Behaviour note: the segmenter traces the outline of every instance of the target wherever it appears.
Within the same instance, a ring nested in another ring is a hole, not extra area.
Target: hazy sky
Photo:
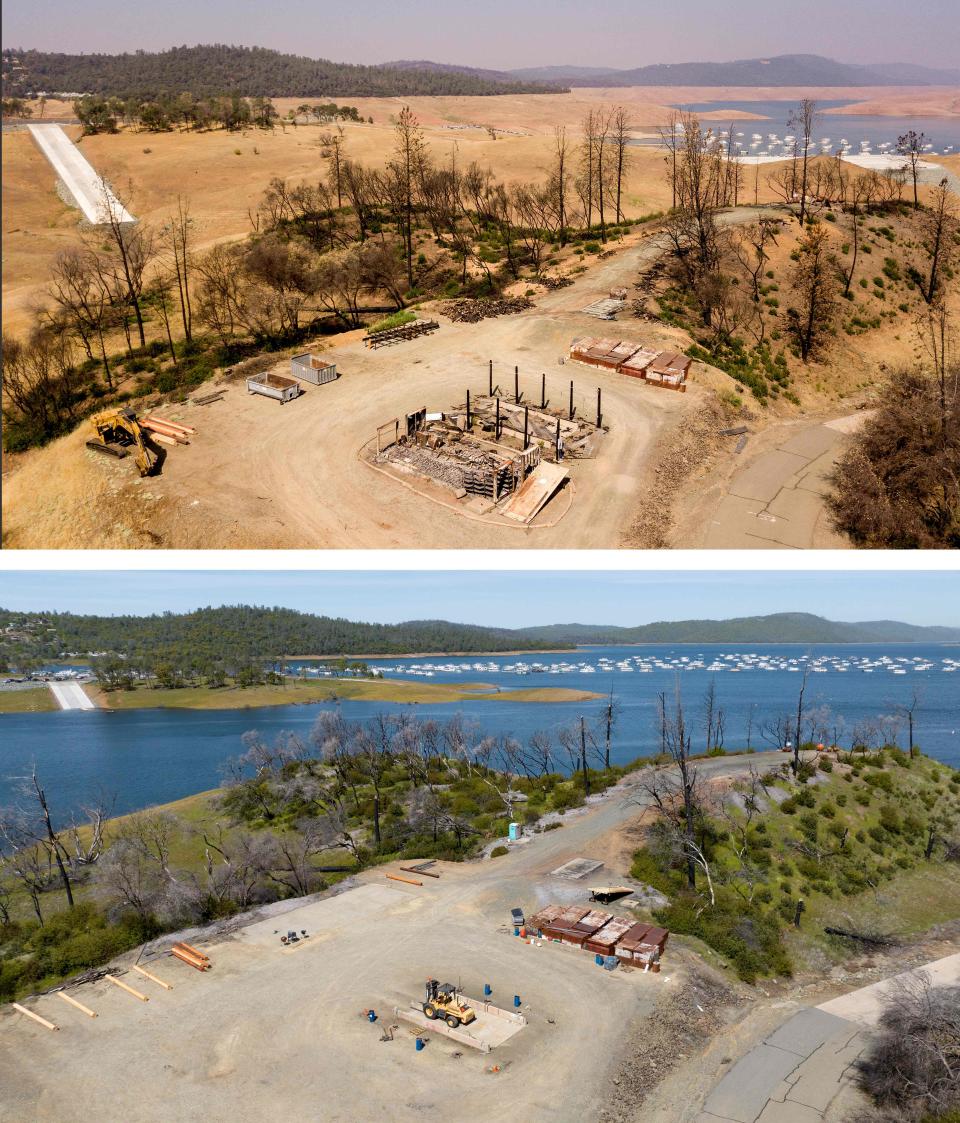
[[[225,604],[265,604],[357,620],[387,623],[428,618],[511,627],[577,622],[631,625],[666,619],[717,618],[801,610],[840,620],[897,619],[919,624],[960,625],[960,574],[891,572],[694,572],[678,573],[594,572],[331,572],[163,571],[65,573],[36,571],[6,573],[0,585],[0,606],[7,609],[143,614]]]
[[[549,64],[633,67],[657,62],[716,61],[783,53],[816,53],[851,62],[903,61],[954,67],[960,54],[960,18],[956,0],[735,0],[723,5],[717,0],[444,0],[362,0],[361,4],[318,0],[284,0],[280,3],[222,0],[4,0],[2,21],[4,45],[70,52],[156,50],[176,45],[221,42],[255,45],[339,61],[372,63],[405,58],[502,68]]]

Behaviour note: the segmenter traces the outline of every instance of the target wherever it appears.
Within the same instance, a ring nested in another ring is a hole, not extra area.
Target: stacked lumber
[[[384,345],[412,339],[439,329],[439,322],[432,320],[416,320],[408,323],[369,334],[364,341],[367,347],[375,348]]]
[[[212,966],[208,957],[197,949],[184,942],[178,942],[171,947],[170,951],[173,956],[201,971],[209,970]]]

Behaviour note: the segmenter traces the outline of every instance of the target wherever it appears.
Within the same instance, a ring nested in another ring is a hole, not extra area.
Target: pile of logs
[[[171,947],[170,951],[173,956],[200,971],[209,970],[212,966],[208,957],[193,946],[179,941]]]
[[[139,419],[138,423],[141,429],[149,433],[154,440],[162,444],[173,446],[180,444],[189,444],[188,434],[194,434],[196,429],[152,415],[148,415]]]
[[[503,298],[486,300],[476,299],[465,299],[447,302],[441,310],[454,321],[475,323],[487,318],[520,313],[534,306],[531,300],[525,297]]]

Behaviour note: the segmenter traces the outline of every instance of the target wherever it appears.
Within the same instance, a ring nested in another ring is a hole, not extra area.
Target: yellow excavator
[[[476,1014],[472,1007],[459,1001],[461,997],[454,986],[449,983],[440,984],[436,979],[428,979],[426,985],[426,994],[422,1009],[425,1016],[431,1020],[442,1018],[450,1028],[457,1028],[462,1025],[468,1025],[476,1020]]]
[[[125,457],[133,449],[140,476],[148,476],[154,472],[158,463],[157,453],[148,445],[145,435],[138,422],[136,414],[131,408],[119,408],[101,412],[89,418],[96,433],[96,439],[87,440],[86,446],[92,450],[119,458]]]

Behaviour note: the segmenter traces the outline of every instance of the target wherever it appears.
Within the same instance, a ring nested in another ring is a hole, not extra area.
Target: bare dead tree
[[[615,153],[615,210],[617,223],[623,221],[622,196],[624,180],[627,172],[629,155],[628,149],[630,137],[630,126],[627,112],[623,106],[618,106],[614,109],[612,121],[612,141]]]
[[[919,209],[918,183],[919,169],[925,150],[927,138],[923,132],[918,133],[912,129],[897,138],[896,152],[907,159],[913,186],[914,209]]]
[[[928,271],[926,283],[921,290],[928,305],[933,303],[956,254],[956,236],[958,223],[956,199],[950,189],[947,178],[943,178],[934,189],[929,207],[925,210],[921,233],[921,241],[928,257]]]
[[[160,232],[161,245],[168,255],[172,265],[178,293],[184,337],[189,343],[192,339],[192,310],[190,290],[191,248],[193,222],[189,212],[189,200],[178,194],[176,212],[162,226]]]
[[[611,748],[613,731],[620,713],[620,705],[614,695],[612,682],[609,694],[603,713],[604,739],[604,767],[609,770],[611,762]]]
[[[797,247],[798,258],[791,274],[791,283],[798,304],[787,311],[787,325],[798,346],[802,360],[806,363],[823,345],[834,323],[837,307],[837,282],[831,265],[832,259],[827,231],[821,227],[812,227],[803,237]]]
[[[673,768],[653,771],[640,789],[654,803],[664,820],[672,825],[675,837],[683,852],[686,868],[688,887],[696,889],[696,872],[699,867],[707,877],[712,903],[713,889],[708,860],[704,849],[697,839],[697,822],[702,813],[703,796],[700,790],[698,773],[690,759],[690,737],[688,733],[678,681],[672,705],[668,707],[665,694],[658,695],[658,708],[663,746],[666,754],[672,762]]]
[[[405,106],[398,116],[395,128],[395,151],[392,166],[401,189],[402,229],[406,255],[407,278],[409,287],[413,288],[413,220],[415,197],[418,182],[422,179],[424,165],[427,159],[422,130],[416,117],[409,107]]]
[[[819,118],[816,100],[804,98],[788,119],[788,128],[796,130],[801,146],[801,164],[799,188],[800,198],[799,220],[801,228],[805,225],[808,211],[807,194],[808,190],[810,150],[813,142],[813,133]]]
[[[103,211],[107,219],[103,228],[114,255],[110,272],[134,315],[141,348],[146,345],[142,300],[147,268],[153,256],[153,233],[142,221],[134,223],[121,220],[122,209],[111,200],[108,188],[104,184]]]

